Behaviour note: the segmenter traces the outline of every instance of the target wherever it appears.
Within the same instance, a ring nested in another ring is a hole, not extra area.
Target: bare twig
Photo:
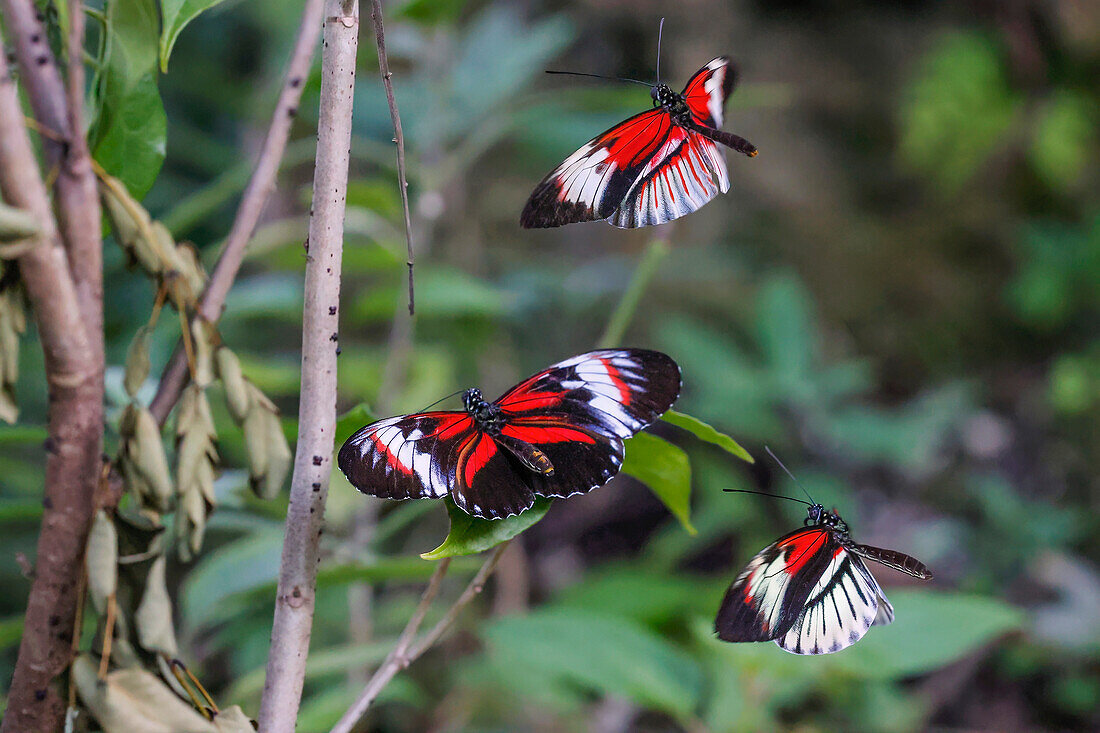
[[[423,619],[428,606],[438,589],[438,583],[446,569],[446,560],[441,561],[441,567],[437,567],[417,608],[391,652],[369,681],[359,697],[332,729],[330,733],[350,733],[385,686],[400,671],[406,668],[439,640],[455,621],[461,612],[482,590],[487,579],[491,575],[503,553],[510,544],[510,540],[497,546],[461,594],[432,629],[415,642],[410,641]]]
[[[244,193],[222,251],[199,302],[199,314],[211,323],[216,323],[222,313],[227,295],[238,272],[249,242],[269,197],[275,187],[275,181],[286,147],[291,127],[296,114],[322,25],[325,0],[306,0],[300,22],[298,35],[278,101],[254,171]],[[164,423],[187,383],[188,367],[185,353],[178,347],[161,379],[157,392],[150,405],[150,410],[160,425]]]
[[[304,290],[302,368],[298,435],[265,686],[258,718],[260,729],[266,733],[293,732],[300,702],[314,609],[319,546],[334,446],[338,336],[338,314],[343,238],[359,24],[358,3],[354,0],[327,0],[325,7],[324,44],[312,217],[310,222]]]
[[[41,224],[42,241],[18,259],[20,273],[33,309],[45,357],[46,376],[50,391],[44,509],[36,559],[36,570],[28,600],[24,630],[3,722],[2,731],[58,730],[62,723],[66,704],[53,681],[64,671],[71,657],[69,630],[73,627],[84,548],[92,515],[92,502],[100,471],[99,440],[102,429],[102,381],[65,250],[61,245],[48,194],[27,132],[16,88],[8,70],[5,51],[0,40],[0,189],[6,202],[31,212]],[[17,35],[22,31],[14,16],[4,13],[10,34]]]
[[[408,289],[409,294],[408,307],[410,316],[414,314],[414,260],[410,210],[408,198],[403,130],[399,113],[394,94],[385,43],[381,0],[371,0],[371,16],[375,30],[380,72],[384,86],[395,134],[394,139],[397,151],[397,165],[399,180],[399,189],[403,207],[405,229],[407,244]]]

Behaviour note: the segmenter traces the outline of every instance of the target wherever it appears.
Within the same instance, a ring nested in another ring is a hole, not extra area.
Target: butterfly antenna
[[[618,77],[613,77],[587,73],[567,71],[547,70],[544,72],[548,74],[582,76],[607,80],[627,82],[639,84],[650,88],[652,85],[646,82],[634,79]]]
[[[794,475],[772,451],[769,446],[765,446],[765,449],[768,454],[784,471],[807,496],[810,500],[810,502],[816,503],[805,488]]]
[[[812,504],[797,498],[765,492],[743,489],[727,489],[723,489],[724,492],[731,493],[746,493],[794,501],[808,506],[812,506]]]
[[[424,412],[433,407],[450,398],[459,395],[467,390],[460,389],[440,399],[417,411],[418,412]]]
[[[660,62],[661,42],[665,18],[661,17],[659,25],[658,42],[657,55],[656,72],[657,84],[660,84],[661,80],[660,69]]]

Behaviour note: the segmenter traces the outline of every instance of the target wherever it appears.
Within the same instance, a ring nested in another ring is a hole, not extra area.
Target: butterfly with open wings
[[[735,86],[738,73],[729,58],[722,56],[712,60],[692,76],[680,94],[661,82],[650,88],[654,109],[637,114],[589,141],[544,178],[533,191],[520,217],[523,228],[555,227],[571,223],[605,219],[616,227],[631,228],[664,223],[693,212],[731,186],[725,160],[717,142],[750,157],[757,155],[756,147],[741,137],[718,129],[722,125],[726,100]]]
[[[806,526],[784,536],[757,554],[730,586],[717,614],[715,626],[719,639],[731,642],[763,641],[774,640],[782,649],[797,654],[826,654],[846,648],[862,638],[871,626],[890,624],[894,617],[893,608],[863,561],[872,560],[922,580],[932,579],[932,572],[919,561],[900,552],[857,544],[851,539],[847,525],[835,511],[826,511],[820,503],[809,504]]]
[[[534,505],[536,496],[567,497],[604,485],[619,471],[624,455],[624,440],[651,424],[672,406],[680,391],[680,369],[671,358],[660,352],[639,349],[597,350],[562,361],[524,380],[493,402],[485,401],[477,388],[463,393],[465,411],[439,411],[394,417],[363,427],[346,441],[338,453],[338,464],[352,485],[366,494],[395,499],[451,497],[460,509],[478,518],[497,519],[520,513]]]

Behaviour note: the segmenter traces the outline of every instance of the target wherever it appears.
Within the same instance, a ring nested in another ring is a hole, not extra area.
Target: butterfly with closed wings
[[[565,498],[603,485],[619,471],[624,455],[624,440],[651,424],[672,406],[680,391],[680,370],[676,363],[664,353],[639,349],[619,349],[588,352],[553,365],[521,382],[495,401],[487,402],[477,388],[463,392],[464,411],[438,411],[393,417],[365,426],[349,438],[338,452],[338,464],[352,485],[366,494],[394,499],[451,497],[460,510],[477,517],[495,520],[520,513],[534,505],[536,496]]]
[[[658,83],[650,87],[654,109],[637,114],[589,141],[549,174],[536,186],[520,216],[523,228],[543,228],[604,219],[616,227],[629,228],[661,224],[693,212],[731,186],[725,161],[717,142],[750,157],[757,155],[756,147],[743,138],[721,130],[725,104],[737,81],[737,71],[728,56],[714,58],[691,77],[681,94],[660,82],[660,53],[658,41]]]
[[[756,555],[730,586],[718,611],[715,627],[719,639],[730,642],[773,641],[787,652],[810,655],[832,653],[848,647],[863,637],[871,626],[890,624],[894,618],[894,609],[863,561],[872,560],[922,580],[932,579],[932,572],[918,560],[900,552],[855,543],[850,536],[848,526],[835,510],[827,512],[821,504],[802,502],[808,506],[804,527],[782,537]]]

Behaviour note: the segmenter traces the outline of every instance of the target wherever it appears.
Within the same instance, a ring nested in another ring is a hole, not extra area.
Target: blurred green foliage
[[[732,52],[742,63],[742,88],[732,97],[725,125],[761,147],[758,159],[729,161],[733,190],[659,235],[669,243],[640,297],[626,296],[653,234],[587,224],[543,233],[518,230],[517,215],[533,183],[593,134],[651,103],[637,88],[543,77],[545,67],[650,79],[658,10],[604,5],[410,0],[387,5],[387,37],[408,144],[417,263],[417,321],[404,320],[404,246],[388,113],[364,29],[348,207],[341,342],[341,439],[376,416],[417,409],[460,387],[505,388],[532,370],[592,347],[606,330],[673,355],[685,372],[679,409],[732,436],[759,459],[770,444],[815,498],[842,511],[858,541],[906,550],[936,570],[935,586],[909,587],[888,569],[878,572],[898,617],[837,656],[800,659],[769,644],[731,645],[714,640],[710,626],[724,589],[752,554],[803,520],[791,503],[720,492],[728,487],[799,493],[768,459],[752,465],[663,423],[629,447],[623,477],[588,496],[539,505],[545,516],[518,537],[465,632],[400,675],[384,692],[368,729],[741,730],[808,728],[907,731],[931,727],[1097,729],[1100,686],[1100,552],[1096,466],[1100,457],[1100,113],[1100,10],[1083,3],[956,4],[698,3],[666,9],[664,73],[680,81],[714,55]],[[98,159],[158,216],[213,263],[271,109],[294,32],[298,2],[240,3],[164,2],[162,28],[145,0],[107,3],[108,47],[91,89],[97,115],[90,136]],[[300,731],[326,730],[353,700],[366,670],[384,658],[433,566],[417,555],[439,544],[451,525],[441,502],[379,502],[362,496],[334,473]],[[264,504],[249,495],[239,432],[219,432],[224,464],[204,552],[191,563],[169,562],[167,582],[177,606],[180,655],[222,702],[256,713],[266,658],[285,499]],[[308,83],[281,180],[220,324],[252,380],[280,403],[288,436],[295,432],[304,249],[318,77]],[[23,423],[0,431],[0,556],[33,556],[42,481],[45,399],[41,354],[30,334],[23,339],[18,394]],[[115,448],[125,352],[154,295],[113,246],[106,251],[110,449]],[[0,563],[0,654],[13,660],[28,583],[17,563]],[[168,359],[178,333],[164,318],[149,339],[154,375]],[[457,557],[442,595],[454,596],[479,560]],[[211,399],[218,425],[231,424],[220,399]],[[617,303],[634,306],[609,329]],[[707,441],[705,429],[669,420]]]

